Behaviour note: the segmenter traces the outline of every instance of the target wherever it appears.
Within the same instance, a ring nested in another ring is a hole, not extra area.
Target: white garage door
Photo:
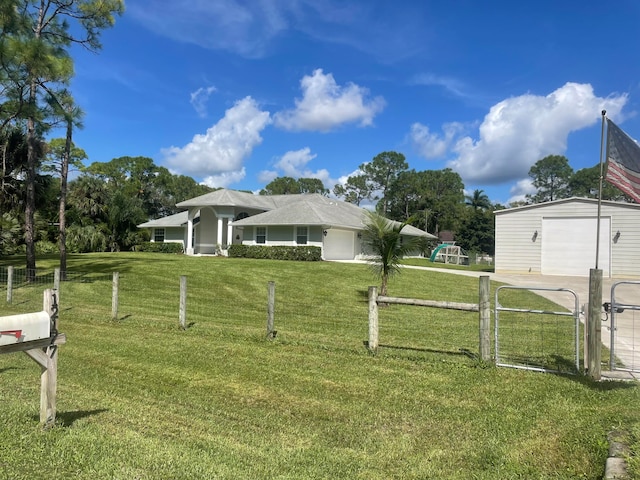
[[[323,249],[323,255],[325,260],[353,260],[355,256],[354,251],[354,232],[342,230],[328,229],[327,234],[324,238]]]
[[[568,218],[542,218],[542,249],[541,268],[542,274],[553,275],[588,276],[590,269],[595,267],[597,218]],[[610,263],[610,218],[601,218],[599,255],[598,268],[602,270],[604,277],[609,277]]]

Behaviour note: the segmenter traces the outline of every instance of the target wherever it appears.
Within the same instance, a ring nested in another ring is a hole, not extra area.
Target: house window
[[[237,214],[234,220],[234,221],[241,220],[250,216],[249,215],[247,212],[241,212]]]
[[[305,227],[301,227],[299,226],[296,230],[296,244],[301,245],[306,245],[308,241],[308,229],[305,225]]]
[[[160,243],[164,242],[165,238],[165,229],[163,228],[155,228],[154,231],[154,242],[158,242]]]
[[[256,243],[259,244],[266,244],[266,227],[256,227]]]

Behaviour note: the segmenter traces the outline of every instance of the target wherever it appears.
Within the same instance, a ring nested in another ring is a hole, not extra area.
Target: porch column
[[[233,243],[233,222],[231,218],[227,218],[227,247]]]
[[[222,246],[223,232],[223,218],[218,216],[217,221],[217,245],[218,245]]]
[[[185,246],[185,251],[187,255],[194,255],[193,240],[193,221],[194,213],[190,209],[188,213],[187,230],[187,243]]]

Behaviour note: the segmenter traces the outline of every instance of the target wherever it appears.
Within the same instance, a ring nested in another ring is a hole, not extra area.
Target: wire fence
[[[157,329],[180,329],[182,319],[185,327],[209,336],[249,336],[263,340],[267,334],[268,282],[253,282],[248,279],[245,285],[225,285],[209,273],[186,276],[185,291],[181,293],[181,276],[168,274],[156,281],[147,275],[143,277],[130,272],[118,273],[93,273],[68,271],[63,276],[56,270],[28,272],[24,269],[0,268],[0,316],[42,310],[42,290],[49,288],[58,289],[60,319],[63,329],[66,315],[92,323],[119,322],[134,323],[147,333]],[[280,343],[304,348],[341,349],[366,351],[368,335],[368,291],[356,286],[350,291],[335,291],[330,282],[310,293],[304,283],[275,283],[274,335]],[[466,312],[446,312],[431,308],[390,305],[380,309],[380,356],[426,357],[436,355],[476,355],[478,348],[478,314]],[[181,294],[185,296],[184,310],[181,314]]]

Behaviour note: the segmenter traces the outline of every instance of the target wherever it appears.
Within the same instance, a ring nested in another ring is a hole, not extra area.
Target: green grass
[[[365,265],[308,263],[151,254],[94,254],[70,257],[69,272],[86,272],[84,280],[62,283],[60,330],[67,334],[68,343],[60,348],[57,423],[51,430],[39,427],[39,368],[24,354],[0,355],[0,479],[55,478],[104,479],[280,478],[285,479],[417,479],[602,478],[608,448],[605,435],[612,429],[626,429],[637,439],[639,392],[636,384],[619,382],[593,383],[580,375],[555,375],[486,366],[468,353],[477,352],[477,317],[471,313],[412,307],[380,309],[380,350],[374,357],[362,345],[367,338],[367,287],[376,283]],[[406,270],[390,281],[390,295],[476,303],[478,279],[430,271]],[[0,315],[38,308],[45,281],[33,287],[22,284],[11,307],[4,305],[4,290],[0,290]],[[276,340],[266,341],[266,283],[276,281]],[[188,330],[178,329],[179,275],[188,277]],[[120,307],[117,321],[111,320],[111,271],[120,271]],[[540,308],[549,303],[526,292],[510,291],[504,302],[527,302]],[[43,273],[56,265],[56,258],[38,260]],[[3,259],[0,265],[21,265],[23,259]]]
[[[440,262],[433,262],[426,258],[419,258],[416,257],[412,258],[407,258],[403,260],[403,264],[408,265],[443,269],[462,270],[484,272],[494,272],[494,266],[486,264],[459,265],[451,264],[447,264]]]

